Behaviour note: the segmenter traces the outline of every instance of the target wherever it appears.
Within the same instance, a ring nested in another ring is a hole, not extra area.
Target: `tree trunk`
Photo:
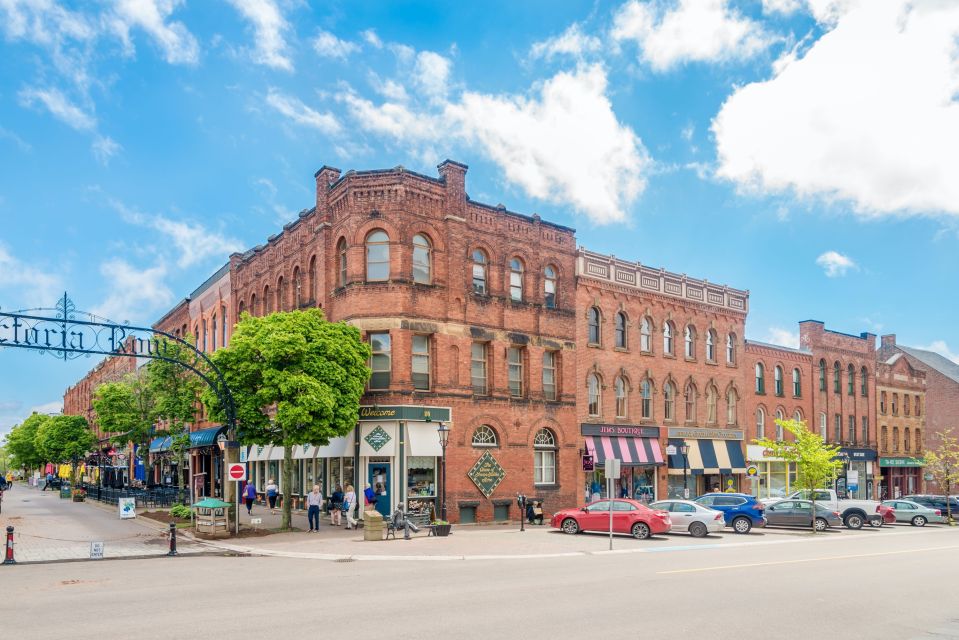
[[[811,510],[812,516],[812,531],[815,535],[816,531],[816,510],[815,493],[815,489],[810,491],[810,495],[812,506]]]
[[[281,528],[287,530],[291,529],[292,482],[293,473],[292,454],[292,445],[287,444],[286,430],[284,429],[282,435],[282,440],[284,444],[284,466],[282,475],[283,481],[283,502],[281,510],[282,514],[281,521]]]

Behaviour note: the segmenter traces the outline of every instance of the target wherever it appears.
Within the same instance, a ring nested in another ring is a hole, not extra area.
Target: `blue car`
[[[737,493],[715,493],[702,496],[695,500],[700,505],[723,512],[726,525],[731,526],[736,533],[745,534],[750,532],[753,526],[762,527],[766,526],[766,519],[764,515],[764,507],[757,498],[749,494]]]

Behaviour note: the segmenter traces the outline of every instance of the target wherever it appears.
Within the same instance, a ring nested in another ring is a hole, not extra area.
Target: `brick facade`
[[[805,351],[748,340],[745,345],[742,387],[745,391],[745,413],[744,422],[748,443],[760,437],[775,439],[779,436],[775,423],[776,418],[803,420],[812,428],[816,426],[812,423],[814,390],[813,381],[812,353]],[[762,372],[763,380],[761,386],[757,381],[757,370]],[[788,433],[783,433],[785,439],[792,439]]]
[[[63,415],[77,415],[85,417],[91,427],[95,431],[97,438],[101,440],[108,436],[100,430],[92,404],[93,396],[97,387],[104,383],[119,381],[125,376],[135,372],[137,364],[136,358],[123,356],[112,356],[104,359],[98,364],[79,381],[65,391],[63,399]]]

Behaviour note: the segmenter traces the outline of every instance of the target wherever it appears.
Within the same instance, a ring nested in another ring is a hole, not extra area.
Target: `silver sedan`
[[[927,522],[932,523],[943,523],[945,519],[941,511],[924,506],[910,500],[896,499],[882,502],[883,505],[893,508],[895,517],[897,522],[907,522],[915,526],[924,526]]]
[[[669,512],[672,525],[672,531],[688,531],[693,537],[703,537],[711,533],[721,532],[725,527],[724,516],[723,512],[705,507],[695,502],[686,500],[664,500],[649,504],[650,508]]]

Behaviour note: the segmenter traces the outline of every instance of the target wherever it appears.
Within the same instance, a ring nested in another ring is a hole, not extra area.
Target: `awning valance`
[[[719,474],[740,474],[745,473],[746,465],[740,440],[712,440],[700,439],[685,441],[689,448],[687,471],[692,475]],[[684,461],[679,449],[683,445],[683,440],[671,439],[669,443],[677,448],[677,453],[669,456],[669,475],[682,475],[684,471]]]
[[[601,466],[608,459],[620,459],[622,466],[636,466],[659,465],[664,463],[662,451],[658,440],[651,438],[621,437],[610,436],[587,436],[586,445],[596,464]]]
[[[219,435],[226,432],[226,427],[222,426],[218,427],[213,427],[196,431],[190,433],[190,448],[197,448],[215,445]]]
[[[322,458],[353,457],[353,435],[329,439],[329,444],[316,447],[315,458]]]
[[[442,448],[439,441],[438,423],[428,423],[408,422],[405,427],[407,431],[405,440],[408,445],[406,455],[411,456],[418,456],[437,457],[443,455]]]
[[[247,462],[253,462],[267,460],[266,456],[270,447],[267,445],[252,445],[249,449],[247,460]]]
[[[293,449],[292,456],[293,459],[313,459],[318,448],[309,444],[305,445],[295,445]]]
[[[164,437],[157,437],[152,440],[149,447],[149,453],[161,453],[170,449],[172,441],[172,439],[169,435]]]

